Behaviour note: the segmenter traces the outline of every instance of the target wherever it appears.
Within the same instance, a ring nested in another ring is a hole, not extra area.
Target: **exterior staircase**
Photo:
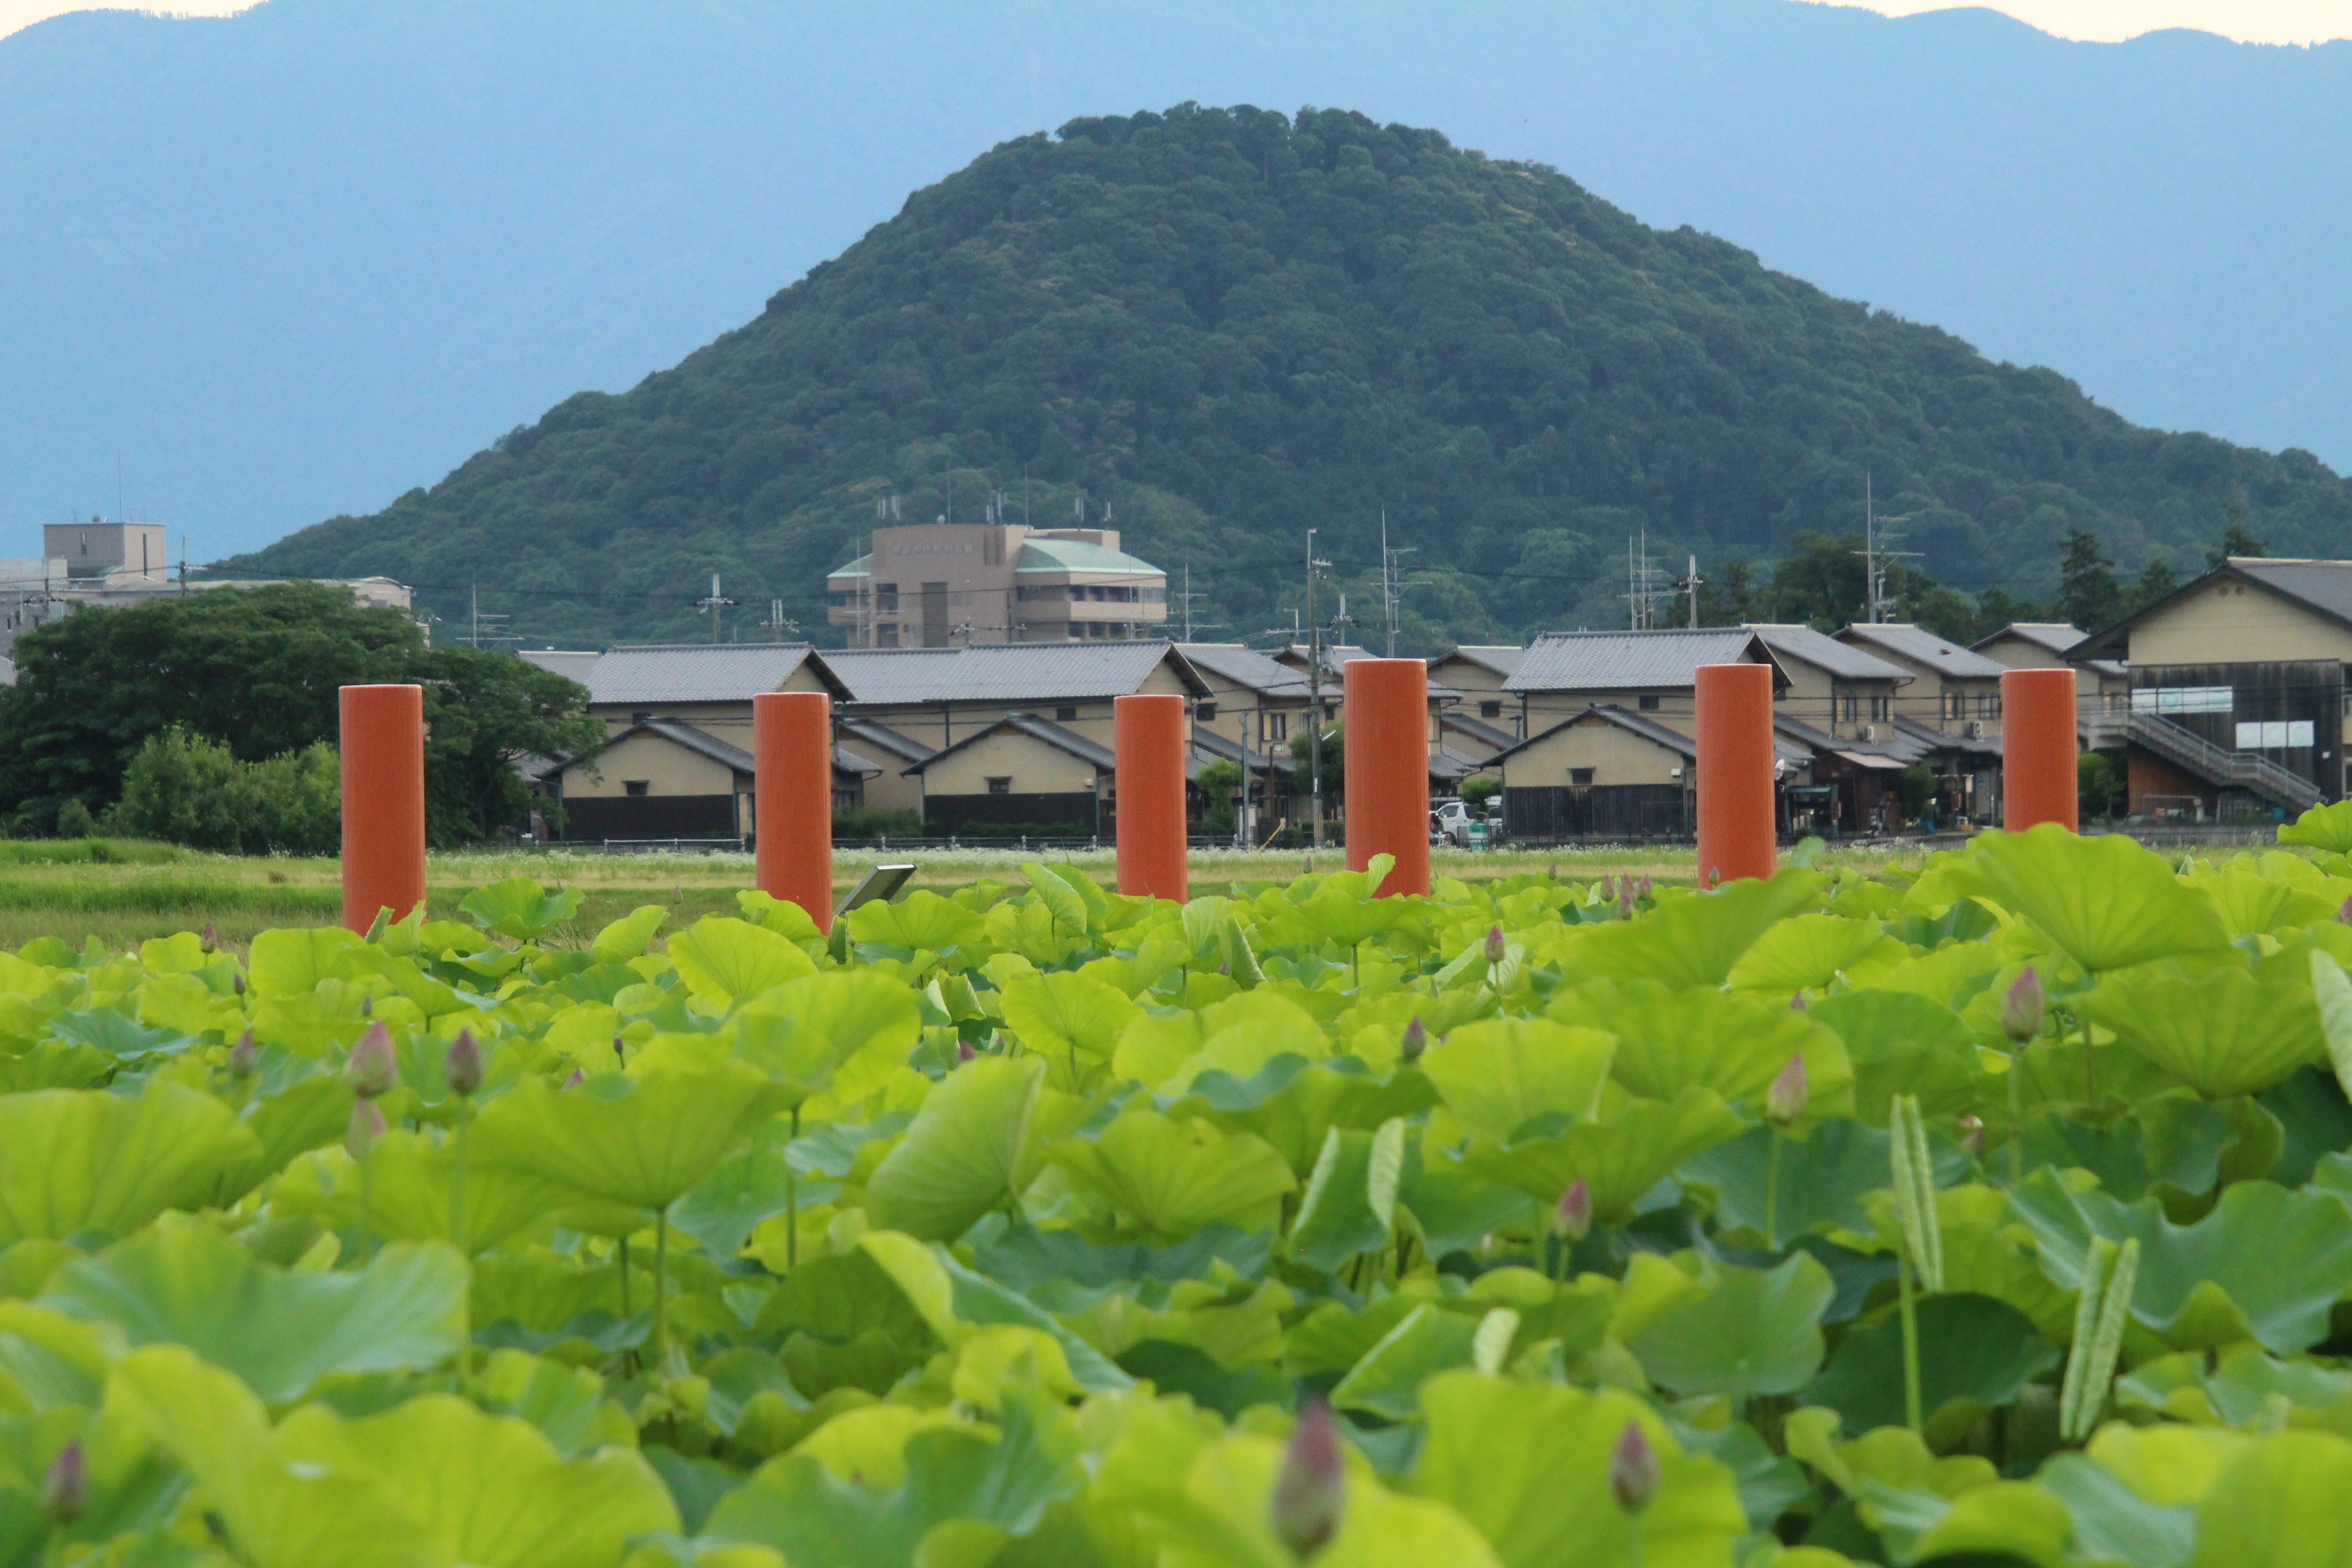
[[[2242,788],[2275,805],[2297,811],[2318,805],[2324,798],[2318,787],[2310,780],[2258,753],[2221,748],[2179,725],[2153,713],[2129,711],[2102,714],[2092,721],[2090,741],[2095,747],[2126,741],[2197,776],[2221,786]]]

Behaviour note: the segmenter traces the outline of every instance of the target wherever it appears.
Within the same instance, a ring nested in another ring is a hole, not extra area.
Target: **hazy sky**
[[[2162,27],[2189,27],[2218,33],[2240,41],[2305,44],[2352,37],[2352,0],[2004,0],[1991,6],[2061,37],[2114,42]],[[66,11],[99,8],[159,10],[179,15],[226,15],[246,8],[253,0],[175,0],[164,5],[79,5],[72,0],[0,0],[0,37]],[[1951,7],[1946,0],[1811,0],[1815,3],[1853,5],[1896,16]]]

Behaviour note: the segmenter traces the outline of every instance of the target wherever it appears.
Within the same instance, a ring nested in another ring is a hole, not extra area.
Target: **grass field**
[[[0,947],[13,950],[41,934],[56,934],[78,948],[92,934],[112,948],[210,923],[224,944],[241,949],[261,929],[331,922],[340,912],[339,864],[334,858],[226,858],[157,844],[94,839],[75,841],[0,841]],[[673,904],[681,921],[735,909],[734,892],[753,883],[752,858],[745,854],[613,856],[545,851],[436,855],[429,863],[429,912],[452,918],[467,891],[514,875],[582,889],[587,895],[578,924],[588,931],[648,901]],[[1572,878],[1631,872],[1670,883],[1691,879],[1693,854],[1688,849],[1632,847],[1491,852],[1436,851],[1435,874],[1475,881],[1551,868]],[[1022,862],[1042,858],[1078,865],[1108,884],[1116,877],[1114,852],[961,849],[904,852],[918,867],[916,885],[954,888],[985,878],[1017,879]],[[1338,869],[1345,861],[1336,847],[1320,854],[1195,851],[1191,864],[1194,893],[1225,892],[1237,883],[1286,880],[1309,868]],[[861,850],[836,853],[835,878],[844,891],[877,859],[901,859]],[[1891,858],[1885,850],[1842,851],[1841,858],[1876,867]]]

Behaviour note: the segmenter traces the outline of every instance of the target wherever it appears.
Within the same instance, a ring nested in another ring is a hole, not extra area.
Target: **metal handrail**
[[[2123,737],[2216,784],[2243,786],[2278,804],[2305,809],[2321,803],[2323,794],[2314,782],[2258,753],[2224,749],[2181,725],[2154,714],[2137,711],[2095,717],[2091,725],[2093,743],[2099,743],[2111,729],[2120,730]]]

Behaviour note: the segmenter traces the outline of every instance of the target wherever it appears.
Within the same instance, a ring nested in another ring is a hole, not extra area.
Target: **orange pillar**
[[[394,919],[402,919],[425,900],[426,891],[423,690],[416,684],[343,685],[338,693],[343,925],[355,932],[367,932],[382,910],[389,910]]]
[[[1185,700],[1179,695],[1124,695],[1114,700],[1116,826],[1118,892],[1125,895],[1156,897],[1183,902],[1188,897],[1185,767],[1187,752]]]
[[[2003,827],[2017,832],[2044,823],[2058,823],[2069,831],[2079,831],[2078,759],[2075,670],[2070,668],[2009,669],[2001,678],[2003,776]]]
[[[1772,669],[1767,664],[1736,663],[1698,666],[1696,684],[1697,879],[1702,888],[1745,878],[1769,878],[1776,868],[1775,760],[1772,730]]]
[[[799,905],[823,931],[830,932],[834,900],[832,852],[832,725],[829,696],[823,692],[767,692],[753,697],[754,812],[757,886],[774,898]]]
[[[1417,658],[1360,658],[1344,666],[1344,800],[1346,850],[1349,869],[1365,870],[1375,854],[1393,855],[1396,864],[1378,891],[1382,895],[1429,893],[1429,764],[1431,756],[1426,665]]]

